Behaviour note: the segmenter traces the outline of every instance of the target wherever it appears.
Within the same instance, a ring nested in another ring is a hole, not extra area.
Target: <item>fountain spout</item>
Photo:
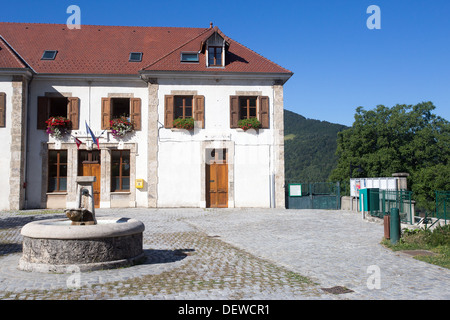
[[[72,221],[72,225],[87,225],[96,224],[95,211],[95,205],[93,193],[93,184],[96,180],[96,176],[80,176],[76,178],[77,186],[77,208],[67,209],[65,211],[67,217]]]

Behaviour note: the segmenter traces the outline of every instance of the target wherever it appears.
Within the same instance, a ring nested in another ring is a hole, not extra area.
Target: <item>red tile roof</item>
[[[0,37],[0,68],[10,68],[14,69],[21,68],[19,69],[27,67],[25,65],[15,53],[11,50],[6,42]]]
[[[62,74],[136,74],[143,69],[147,71],[172,71],[237,72],[292,73],[288,70],[283,68],[233,40],[229,39],[216,28],[191,28],[104,26],[82,25],[80,29],[69,30],[66,25],[56,24],[12,23],[0,23],[0,35],[23,59],[37,73]],[[200,54],[200,60],[198,64],[180,62],[181,51],[199,51],[202,43],[215,32],[219,32],[229,43],[225,69],[206,68],[205,54]],[[0,50],[0,68],[7,68],[16,67],[21,63],[12,52],[5,54],[5,50]],[[55,60],[41,60],[44,50],[58,50]],[[142,62],[128,62],[130,52],[143,52]],[[0,47],[3,49],[4,43],[0,41]]]

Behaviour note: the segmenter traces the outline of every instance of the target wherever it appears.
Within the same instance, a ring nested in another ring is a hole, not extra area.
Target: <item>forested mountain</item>
[[[337,164],[337,157],[335,153],[337,146],[337,133],[349,127],[318,120],[308,119],[291,111],[284,110],[285,142],[285,179],[291,182],[318,182],[327,181],[330,174]]]

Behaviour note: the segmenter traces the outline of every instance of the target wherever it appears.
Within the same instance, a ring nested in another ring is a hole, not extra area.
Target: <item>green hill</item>
[[[316,120],[306,118],[291,111],[284,110],[285,142],[285,180],[301,182],[318,182],[327,181],[330,174],[337,164],[337,158],[335,154],[337,146],[337,133],[348,128],[347,126]]]

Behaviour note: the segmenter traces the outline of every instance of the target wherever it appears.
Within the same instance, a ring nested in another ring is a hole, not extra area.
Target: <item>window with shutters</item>
[[[6,94],[2,92],[0,92],[0,128],[2,127],[6,127]]]
[[[257,97],[239,97],[239,118],[241,119],[245,119],[256,118],[257,116]]]
[[[112,98],[111,101],[111,118],[117,118],[122,117],[122,116],[127,118],[130,117],[130,99],[128,98]]]
[[[102,98],[102,102],[101,113],[102,111],[101,128],[104,129],[110,129],[110,120],[117,119],[123,117],[129,118],[132,124],[134,130],[141,130],[141,98]]]
[[[51,117],[63,117],[69,119],[71,122],[71,130],[78,130],[79,126],[79,99],[75,97],[50,97],[44,96],[42,97],[38,97],[37,127],[37,129],[45,130],[47,126],[45,122]]]
[[[66,117],[67,119],[68,109],[67,111],[68,99],[64,97],[62,98],[50,98],[49,101],[49,112],[48,116],[51,117]]]
[[[172,128],[174,127],[173,123],[175,119],[182,119],[193,118],[199,128],[204,128],[205,126],[204,112],[205,106],[205,100],[204,96],[196,95],[189,96],[173,95],[165,95],[165,115],[164,124],[165,128]]]
[[[192,118],[193,114],[193,96],[176,96],[175,99],[174,103],[175,119],[181,119]]]
[[[230,128],[238,128],[238,124],[239,120],[243,119],[247,119],[256,118],[261,122],[261,128],[265,129],[269,127],[269,98],[266,96],[230,96]]]

